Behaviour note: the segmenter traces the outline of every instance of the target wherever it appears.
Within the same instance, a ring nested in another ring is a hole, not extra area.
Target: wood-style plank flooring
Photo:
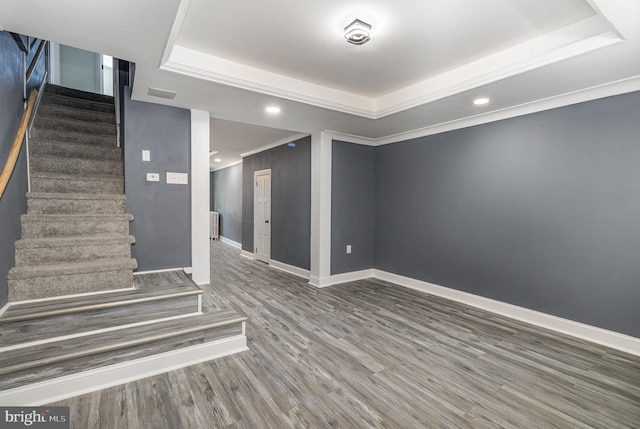
[[[640,358],[555,333],[446,300],[374,280],[360,281],[324,289],[313,288],[301,279],[239,256],[237,250],[218,242],[212,242],[212,286],[204,288],[208,299],[226,302],[249,318],[247,328],[250,351],[52,404],[70,406],[72,427],[77,428],[522,428],[640,428]]]

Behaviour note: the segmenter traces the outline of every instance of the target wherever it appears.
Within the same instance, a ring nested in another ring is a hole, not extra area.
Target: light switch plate
[[[186,173],[168,172],[166,172],[166,183],[169,184],[188,184],[188,174]]]
[[[150,161],[150,150],[142,150],[142,161]]]
[[[351,254],[352,252],[352,247],[349,243],[347,246],[346,244],[346,252],[347,254]]]
[[[151,182],[159,182],[160,178],[160,177],[159,173],[147,173],[146,176],[146,181]]]

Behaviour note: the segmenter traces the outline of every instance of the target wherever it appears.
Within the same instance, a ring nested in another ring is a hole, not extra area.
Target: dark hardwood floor
[[[237,250],[215,241],[212,245],[212,286],[205,288],[206,299],[224,306],[229,305],[249,318],[247,328],[250,351],[52,404],[71,406],[72,428],[368,428],[640,428],[640,358],[442,299],[375,280],[360,281],[324,289],[314,288],[301,279],[239,256]]]

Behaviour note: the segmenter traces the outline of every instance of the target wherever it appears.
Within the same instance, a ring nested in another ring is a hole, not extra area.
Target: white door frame
[[[254,171],[254,250],[254,258],[263,262],[270,263],[271,239],[271,169],[264,169],[262,170]],[[257,190],[258,184],[258,177],[267,175],[269,176],[267,193],[269,198],[268,205],[268,214],[266,211],[263,217],[259,215],[258,194]],[[266,229],[268,237],[268,246],[260,252],[258,252],[258,240],[259,232],[264,229]]]

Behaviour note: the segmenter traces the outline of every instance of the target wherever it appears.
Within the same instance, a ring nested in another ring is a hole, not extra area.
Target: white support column
[[[331,264],[331,195],[332,155],[332,140],[325,132],[312,133],[311,148],[311,247],[310,251],[311,263],[311,270],[309,283],[317,287],[330,286]]]
[[[192,243],[191,248],[192,270],[192,278],[196,284],[201,285],[210,283],[210,257],[209,224],[210,198],[209,185],[210,187],[209,154],[210,118],[208,112],[191,109],[191,227]]]

